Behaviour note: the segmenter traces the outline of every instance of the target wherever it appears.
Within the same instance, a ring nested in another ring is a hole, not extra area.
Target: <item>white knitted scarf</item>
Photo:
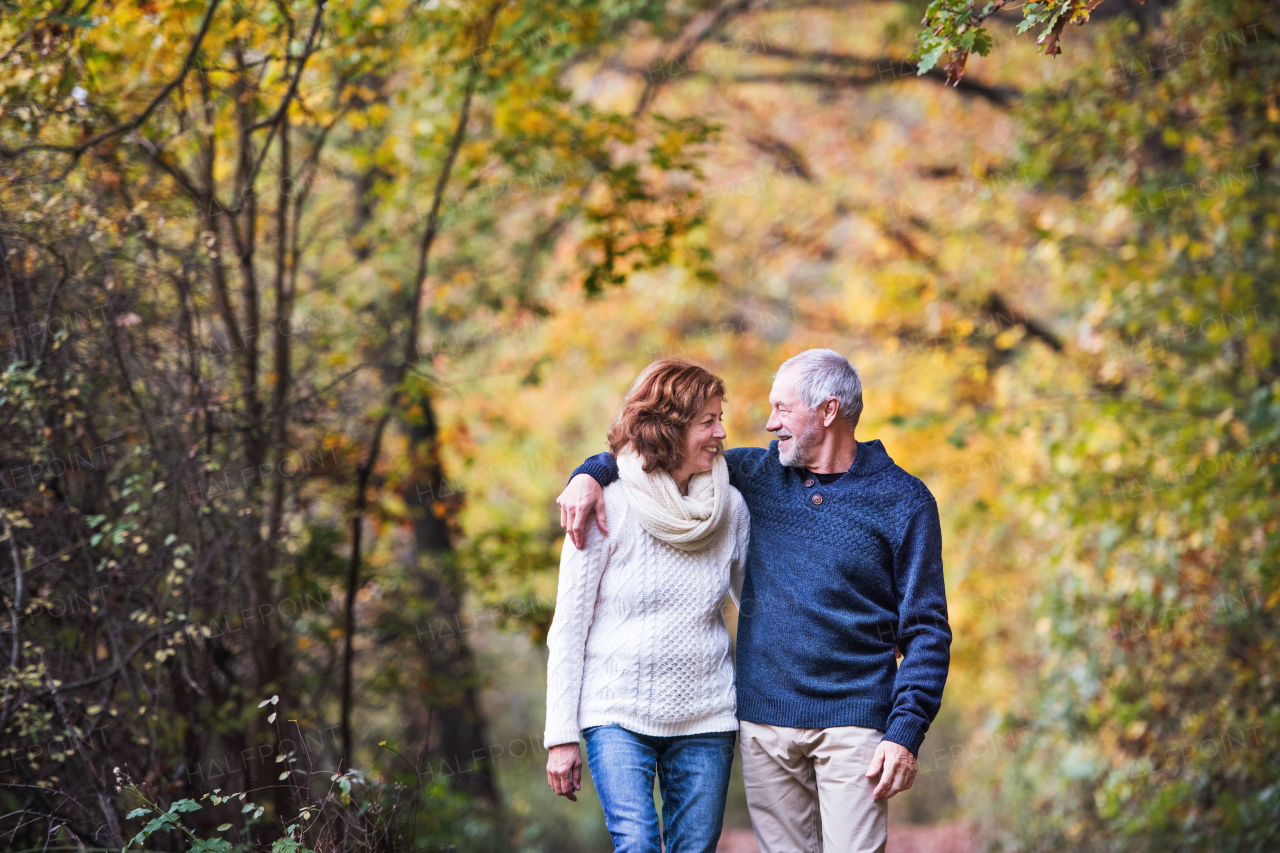
[[[717,454],[711,471],[692,475],[687,495],[682,495],[669,473],[659,470],[649,473],[643,471],[641,457],[629,447],[617,454],[619,476],[625,487],[631,508],[636,511],[641,524],[648,533],[682,551],[691,552],[701,551],[715,544],[725,530],[728,519],[729,487],[728,469],[723,452]]]

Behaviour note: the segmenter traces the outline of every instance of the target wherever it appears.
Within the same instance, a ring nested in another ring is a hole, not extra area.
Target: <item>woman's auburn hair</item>
[[[659,469],[669,473],[679,469],[685,460],[687,430],[696,420],[709,398],[726,396],[723,380],[696,363],[674,358],[655,361],[643,370],[631,387],[608,435],[608,446],[615,455],[629,446],[641,457],[643,469],[647,474]]]

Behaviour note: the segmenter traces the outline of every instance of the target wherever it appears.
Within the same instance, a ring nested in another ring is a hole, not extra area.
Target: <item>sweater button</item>
[[[815,505],[821,505],[823,502],[823,496],[820,494],[814,494],[811,499],[812,503]]]
[[[804,486],[809,489],[815,485],[815,479],[808,479],[804,481]]]

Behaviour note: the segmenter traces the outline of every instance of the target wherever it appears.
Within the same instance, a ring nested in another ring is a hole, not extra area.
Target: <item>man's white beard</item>
[[[808,467],[812,460],[811,450],[821,441],[821,430],[816,417],[810,419],[798,436],[793,436],[790,445],[784,448],[780,444],[779,457],[781,464],[788,467]]]

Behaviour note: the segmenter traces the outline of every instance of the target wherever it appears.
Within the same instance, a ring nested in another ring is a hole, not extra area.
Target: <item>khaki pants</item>
[[[887,800],[873,800],[872,793],[878,780],[864,775],[884,733],[874,729],[850,726],[821,729],[790,728],[741,721],[739,734],[746,793],[753,828],[761,853],[883,853],[887,840]]]

